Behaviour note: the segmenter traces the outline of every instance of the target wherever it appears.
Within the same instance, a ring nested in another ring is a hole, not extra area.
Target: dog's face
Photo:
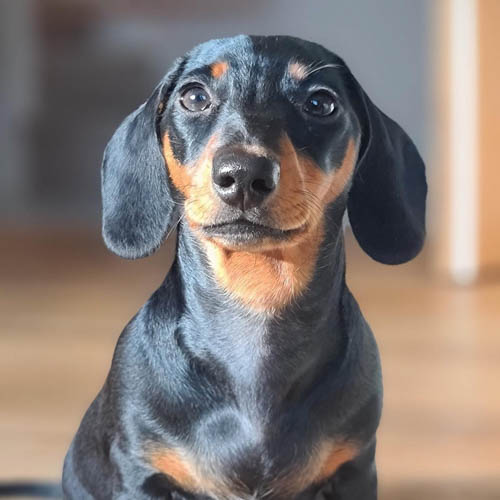
[[[239,37],[205,42],[177,60],[148,100],[121,124],[105,150],[102,181],[104,238],[109,248],[122,257],[138,258],[153,252],[180,218],[202,243],[214,273],[221,286],[246,303],[258,308],[281,308],[306,287],[313,274],[318,251],[326,235],[338,231],[343,210],[347,207],[353,231],[364,250],[378,261],[393,264],[407,261],[417,254],[424,241],[426,187],[424,165],[413,143],[401,128],[374,105],[340,58],[319,45],[290,37]],[[330,207],[335,208],[336,220],[324,216]]]
[[[254,251],[270,250],[296,244],[316,231],[327,205],[335,200],[347,187],[356,163],[361,129],[345,87],[346,67],[342,61],[317,45],[293,39],[239,37],[235,39],[206,43],[194,50],[187,58],[172,90],[159,121],[159,134],[170,179],[181,196],[186,219],[199,238],[209,240],[228,249]]]

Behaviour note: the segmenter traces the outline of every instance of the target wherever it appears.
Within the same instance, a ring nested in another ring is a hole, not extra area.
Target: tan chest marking
[[[231,495],[231,489],[223,478],[219,478],[215,474],[209,475],[197,464],[195,460],[182,450],[164,448],[162,449],[155,449],[150,455],[150,462],[154,469],[169,477],[172,480],[181,488],[189,492],[203,494],[208,494],[215,495],[219,498],[229,498]]]
[[[347,462],[353,460],[358,455],[359,451],[358,447],[351,443],[347,443],[339,445],[325,445],[324,458],[319,459],[321,464],[317,470],[317,472],[314,476],[314,482],[317,483],[327,479],[333,475],[338,469],[341,466]]]
[[[180,487],[189,492],[202,494],[215,495],[219,498],[231,498],[246,491],[243,485],[227,479],[222,475],[210,475],[202,471],[195,461],[179,450],[163,448],[157,449],[150,453],[150,462],[154,469],[166,475]],[[299,469],[292,467],[289,472],[273,480],[267,485],[260,485],[264,491],[268,486],[274,491],[282,494],[295,495],[301,492],[313,484],[318,484],[334,475],[340,466],[355,458],[359,452],[359,448],[354,443],[347,443],[335,444],[331,442],[326,442],[320,446],[309,461]]]
[[[321,444],[311,459],[300,469],[296,469],[278,479],[274,483],[274,487],[278,490],[286,493],[290,495],[294,495],[303,491],[313,484],[318,484],[333,476],[342,465],[354,459],[359,453],[359,448],[356,444],[348,442],[340,443],[327,442]]]
[[[191,491],[196,488],[199,483],[199,479],[197,476],[194,465],[190,463],[186,458],[181,456],[181,454],[173,450],[164,450],[160,451],[156,451],[152,454],[151,461],[154,468],[160,472],[166,475],[177,483],[181,487]]]

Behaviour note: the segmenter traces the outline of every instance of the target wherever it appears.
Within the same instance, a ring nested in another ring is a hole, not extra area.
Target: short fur
[[[175,63],[149,99],[121,124],[105,150],[102,179],[104,241],[113,252],[125,258],[144,257],[157,249],[171,229],[178,224],[177,258],[162,284],[126,327],[118,341],[108,379],[84,417],[65,460],[63,486],[66,499],[167,499],[372,500],[376,499],[375,438],[382,407],[381,373],[376,342],[345,282],[345,262],[342,220],[346,206],[355,237],[373,259],[390,264],[405,262],[417,255],[424,241],[426,184],[423,162],[407,134],[372,103],[342,60],[319,45],[294,38],[240,36],[201,44]],[[280,167],[278,185],[263,203],[247,210],[228,205],[215,193],[212,169],[223,153],[234,161],[257,157]],[[304,101],[317,89],[327,89],[335,95],[335,111],[328,117],[315,117],[304,112]],[[195,114],[183,108],[181,94],[192,85],[204,87],[212,99],[211,107]],[[243,228],[228,236],[217,234],[216,227]]]

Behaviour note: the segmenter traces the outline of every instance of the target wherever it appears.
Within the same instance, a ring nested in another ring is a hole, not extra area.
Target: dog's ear
[[[173,200],[165,161],[161,151],[161,146],[158,130],[159,121],[167,101],[184,66],[183,59],[178,59],[147,101],[123,121],[112,137],[105,150],[102,168],[102,207],[103,219],[102,228],[104,240],[108,248],[119,256],[127,258],[137,258],[147,256],[159,247],[175,221],[175,204]]]
[[[355,236],[363,250],[374,259],[384,264],[397,264],[405,262],[416,256],[422,248],[425,236],[425,206],[427,190],[424,164],[415,146],[403,129],[375,106],[352,75],[350,75],[353,94],[353,104],[360,123],[362,133],[359,157],[348,199],[348,215]]]

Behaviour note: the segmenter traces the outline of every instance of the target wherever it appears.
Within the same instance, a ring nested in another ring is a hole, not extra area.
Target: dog
[[[317,44],[288,36],[241,36],[204,42],[176,61],[146,102],[124,120],[105,149],[102,171],[103,233],[107,248],[123,258],[136,259],[153,253],[176,226],[178,231],[175,261],[162,284],[125,328],[118,341],[108,378],[84,417],[65,459],[62,485],[66,499],[307,500],[313,499],[368,500],[377,499],[375,446],[382,405],[381,371],[376,341],[345,281],[343,218],[346,209],[356,239],[367,254],[382,264],[404,263],[418,254],[425,239],[426,170],[417,149],[404,131],[373,104],[341,58]]]

